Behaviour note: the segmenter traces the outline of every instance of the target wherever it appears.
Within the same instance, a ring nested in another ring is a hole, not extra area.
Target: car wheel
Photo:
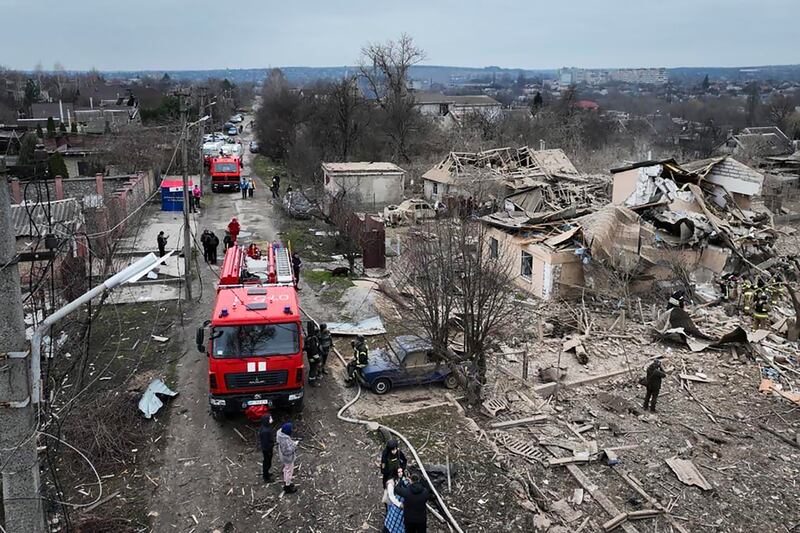
[[[373,392],[378,395],[383,395],[387,393],[391,390],[391,383],[387,378],[382,378],[377,380],[373,383],[371,387]]]
[[[455,376],[451,374],[445,378],[444,382],[444,386],[449,389],[454,389],[458,387],[458,382]]]

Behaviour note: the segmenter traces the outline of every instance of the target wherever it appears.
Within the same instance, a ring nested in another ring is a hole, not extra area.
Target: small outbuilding
[[[372,211],[382,208],[390,204],[399,204],[404,199],[404,179],[405,171],[393,163],[385,162],[337,162],[327,163],[323,162],[322,167],[325,190],[331,198],[346,199],[357,207]]]

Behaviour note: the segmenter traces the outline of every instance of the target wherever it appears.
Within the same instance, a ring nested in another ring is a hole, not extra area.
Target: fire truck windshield
[[[236,163],[216,163],[214,166],[214,171],[218,173],[235,173],[238,169]]]
[[[212,353],[214,358],[233,358],[296,354],[299,350],[299,329],[297,323],[284,323],[280,324],[264,324],[236,326],[215,327],[212,335],[213,341],[213,348]]]

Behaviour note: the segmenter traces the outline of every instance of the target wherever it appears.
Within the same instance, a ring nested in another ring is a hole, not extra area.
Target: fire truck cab
[[[208,343],[204,343],[204,327],[197,330],[198,349],[208,355],[209,402],[213,414],[245,411],[248,407],[263,405],[298,409],[302,407],[304,374],[302,324],[297,293],[295,289],[289,252],[282,244],[276,242],[271,244],[261,260],[248,257],[244,247],[234,246],[227,251],[223,264],[211,320],[205,323],[210,332]]]
[[[220,156],[222,157],[214,157],[210,158],[210,171],[212,187],[212,192],[218,192],[224,190],[232,190],[236,191],[240,190],[241,166],[241,160],[237,157]]]

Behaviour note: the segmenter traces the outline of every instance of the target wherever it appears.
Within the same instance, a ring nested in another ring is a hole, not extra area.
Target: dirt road
[[[201,264],[200,278],[202,285],[200,301],[185,307],[184,355],[178,366],[176,390],[181,393],[170,406],[171,417],[160,469],[148,474],[157,486],[152,494],[150,515],[153,531],[235,532],[282,531],[343,531],[361,528],[366,523],[379,531],[381,524],[381,484],[375,463],[381,448],[362,429],[339,421],[335,414],[344,401],[339,385],[329,377],[320,388],[306,388],[305,409],[296,420],[296,435],[302,440],[295,477],[299,492],[284,496],[280,483],[264,484],[261,479],[257,427],[242,417],[218,422],[211,418],[207,402],[206,356],[198,352],[194,344],[194,330],[207,318],[213,302],[216,268]],[[253,198],[244,200],[236,193],[210,195],[202,212],[196,215],[199,231],[209,227],[221,237],[231,216],[237,216],[242,226],[242,242],[273,240],[276,236],[276,217],[282,216],[279,206],[271,204],[266,183],[272,177],[262,176]],[[314,300],[311,290],[301,294],[303,306],[322,314],[325,319],[336,316]],[[245,154],[245,175],[250,175],[251,154]],[[251,133],[246,129],[242,142],[247,149]],[[277,413],[278,423],[288,419],[289,413]]]

